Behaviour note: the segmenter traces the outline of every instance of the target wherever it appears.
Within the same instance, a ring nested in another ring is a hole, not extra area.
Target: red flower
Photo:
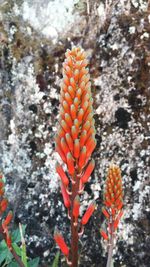
[[[64,255],[68,257],[69,253],[69,249],[64,240],[61,234],[57,232],[54,234],[54,237],[55,241],[61,250]]]
[[[106,240],[108,240],[108,236],[104,230],[100,229],[100,233],[102,237]]]
[[[96,205],[96,203],[94,202],[92,202],[87,209],[84,215],[83,216],[81,221],[82,225],[83,225],[87,224],[95,209]]]
[[[69,180],[62,167],[58,162],[56,165],[56,170],[60,177],[62,181],[65,186],[68,186],[69,182]]]
[[[66,208],[70,208],[71,204],[69,196],[64,185],[63,184],[62,182],[61,185],[61,190],[64,202],[64,204]]]
[[[76,218],[78,218],[79,214],[80,202],[79,196],[76,196],[75,200],[74,198],[73,207],[73,216]]]
[[[86,169],[82,177],[81,176],[81,180],[83,184],[87,182],[91,174],[92,173],[95,166],[95,164],[94,160],[91,160]]]
[[[105,240],[106,239],[109,239],[113,233],[117,228],[123,213],[122,209],[123,205],[123,199],[122,201],[123,196],[122,183],[121,173],[119,167],[115,166],[111,166],[108,171],[108,175],[107,176],[105,189],[104,196],[104,204],[107,208],[108,209],[103,208],[102,211],[105,216],[107,220],[108,230],[109,228],[109,233],[108,238],[106,238],[106,233],[104,233],[102,232],[101,234]]]

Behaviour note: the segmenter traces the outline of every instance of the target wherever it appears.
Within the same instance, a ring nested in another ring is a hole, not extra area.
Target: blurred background
[[[82,46],[86,51],[88,56],[94,102],[97,146],[92,157],[96,160],[96,167],[82,197],[82,213],[91,200],[95,199],[98,207],[86,228],[80,243],[80,267],[104,267],[106,263],[106,246],[100,236],[99,230],[104,220],[101,212],[103,195],[103,186],[109,164],[113,162],[119,165],[122,172],[124,187],[124,216],[119,227],[118,237],[114,253],[114,267],[148,267],[150,260],[150,138],[150,28],[150,1],[138,0],[123,0],[119,1],[111,0],[13,0],[0,0],[0,169],[6,178],[6,191],[14,217],[12,228],[20,222],[27,225],[26,236],[27,252],[30,257],[41,257],[40,266],[44,267],[51,263],[57,251],[56,245],[53,239],[53,234],[56,227],[62,232],[68,244],[70,239],[69,224],[66,211],[63,205],[59,185],[59,180],[55,170],[55,164],[58,158],[55,149],[54,139],[57,129],[60,85],[62,77],[62,65],[65,55],[65,51],[73,46]],[[59,266],[67,266],[62,256]]]

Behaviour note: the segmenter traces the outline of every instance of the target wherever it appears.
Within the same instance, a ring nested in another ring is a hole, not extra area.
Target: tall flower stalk
[[[121,218],[123,214],[123,197],[122,180],[120,168],[114,165],[109,168],[105,186],[104,197],[104,206],[102,210],[103,213],[106,218],[107,228],[107,232],[103,229],[99,230],[102,236],[108,243],[108,252],[107,267],[110,267],[112,262],[113,249],[114,245],[115,238],[116,232],[117,229]]]
[[[67,259],[69,265],[73,267],[78,267],[78,239],[80,234],[83,230],[84,225],[87,223],[95,208],[95,203],[92,202],[83,216],[79,224],[80,208],[80,194],[83,192],[85,184],[89,179],[95,165],[94,160],[91,160],[91,155],[96,145],[92,103],[93,101],[91,94],[91,86],[89,72],[87,66],[88,63],[85,52],[79,47],[74,47],[71,51],[67,49],[65,62],[63,64],[63,78],[60,96],[60,110],[59,125],[56,140],[56,150],[59,154],[67,170],[65,173],[63,164],[57,163],[56,170],[60,177],[61,181],[61,189],[65,207],[68,209],[68,216],[71,221],[71,249],[69,250],[61,234],[57,232],[54,235],[55,240]]]

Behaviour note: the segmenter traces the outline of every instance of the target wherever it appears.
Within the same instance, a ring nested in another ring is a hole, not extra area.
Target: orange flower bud
[[[61,138],[61,145],[62,151],[63,151],[65,155],[70,151],[68,146],[65,140],[65,138]]]
[[[68,133],[67,132],[65,136],[67,144],[71,152],[73,152],[74,144],[73,145],[73,140],[70,134]]]
[[[68,171],[70,175],[73,175],[75,171],[74,163],[71,153],[69,153],[71,152],[67,153],[67,163]]]
[[[73,100],[75,96],[75,92],[72,86],[70,86],[69,85],[68,90],[69,93],[72,98]],[[71,106],[73,106],[72,104]]]
[[[90,122],[88,121],[87,120],[83,126],[83,130],[84,130],[88,131],[90,127]]]
[[[69,127],[71,128],[73,124],[73,122],[71,116],[67,113],[65,113],[65,120]]]
[[[75,69],[74,74],[75,81],[78,82],[79,76],[80,73],[78,69]]]
[[[76,97],[79,99],[80,99],[82,94],[82,90],[79,88],[76,93]]]
[[[80,109],[78,113],[77,118],[80,124],[81,122],[82,124],[82,120],[84,113],[83,109]]]
[[[73,103],[76,109],[77,110],[80,102],[78,98],[76,97],[75,96],[74,101]]]
[[[81,221],[82,225],[83,225],[87,224],[95,209],[96,205],[96,203],[94,202],[92,202],[87,209],[84,215],[83,216]]]
[[[94,139],[93,141],[93,138],[91,143],[89,148],[88,146],[87,149],[87,158],[88,160],[94,150],[96,146],[96,140]]]
[[[62,120],[61,123],[62,128],[63,128],[66,133],[71,131],[70,130],[70,129],[65,120]]]
[[[77,138],[78,136],[78,132],[75,126],[72,126],[71,131],[71,133],[73,140]]]
[[[64,255],[68,257],[69,253],[69,249],[64,240],[61,234],[57,232],[56,233],[55,231],[54,236],[55,241],[61,250]]]
[[[82,150],[81,151],[79,159],[79,163],[77,164],[79,164],[79,168],[83,169],[82,168],[84,167],[86,158],[86,146],[83,146]]]
[[[87,131],[85,130],[83,130],[80,137],[80,145],[81,147],[84,146],[85,142],[87,138]]]
[[[76,159],[79,158],[80,152],[80,146],[79,139],[75,139],[74,144],[74,156]]]
[[[74,105],[71,105],[70,111],[72,119],[74,120],[76,117],[76,109]]]
[[[64,100],[62,104],[65,111],[65,112],[69,112],[69,107],[68,103]]]

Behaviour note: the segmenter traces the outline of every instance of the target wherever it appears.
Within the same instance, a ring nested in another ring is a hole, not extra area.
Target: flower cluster
[[[104,199],[104,206],[102,210],[103,213],[107,220],[108,229],[108,233],[106,233],[102,228],[100,231],[104,239],[110,239],[115,232],[118,226],[120,220],[123,214],[123,209],[122,211],[123,205],[123,198],[122,179],[120,170],[121,169],[117,166],[114,165],[109,168],[105,186]]]
[[[92,106],[93,100],[91,94],[91,86],[89,72],[87,65],[88,63],[85,52],[79,47],[75,47],[71,50],[67,50],[65,62],[63,64],[63,79],[61,87],[60,100],[60,110],[59,125],[56,140],[56,149],[67,168],[67,175],[62,164],[57,163],[56,170],[60,177],[61,181],[61,189],[65,207],[68,209],[69,216],[75,227],[78,227],[78,218],[80,214],[80,200],[79,196],[84,190],[85,183],[87,183],[92,172],[95,166],[94,160],[90,159],[92,153],[96,145],[94,121],[93,116],[93,110]],[[96,204],[92,202],[81,220],[81,224],[85,226],[93,212]],[[60,248],[60,242],[57,242],[58,238],[54,237]],[[63,237],[61,244],[63,244]],[[59,239],[60,241],[60,234]]]
[[[12,213],[10,210],[7,215],[3,220],[4,214],[6,211],[8,205],[8,201],[6,197],[4,195],[4,190],[5,192],[4,187],[3,177],[0,173],[0,233],[2,233],[7,245],[10,250],[11,250],[12,246],[11,237],[8,230],[8,227],[12,219]]]

